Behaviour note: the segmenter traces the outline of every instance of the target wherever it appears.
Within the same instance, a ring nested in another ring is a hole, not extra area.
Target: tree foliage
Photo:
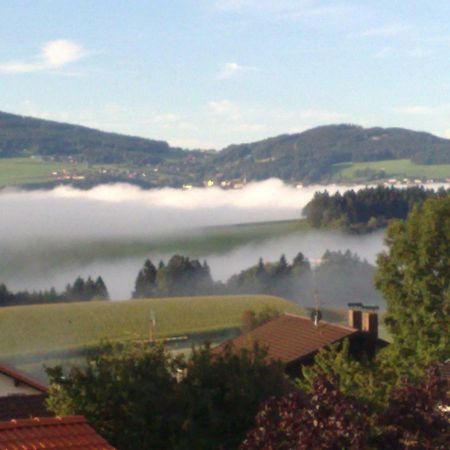
[[[363,450],[445,450],[450,440],[449,414],[444,409],[450,405],[447,394],[448,383],[438,375],[437,369],[430,369],[426,377],[419,383],[404,383],[390,392],[386,406],[381,410],[371,409],[349,394],[343,394],[338,381],[323,374],[317,375],[313,381],[310,393],[306,395],[295,394],[279,399],[272,398],[262,407],[257,416],[255,428],[248,433],[239,450],[286,450],[290,449],[303,450],[315,449],[332,450],[348,449]]]
[[[387,250],[379,256],[376,283],[387,302],[386,324],[393,337],[394,342],[391,350],[398,362],[408,366],[419,361],[425,364],[434,360],[444,360],[450,357],[450,286],[450,195],[445,198],[428,200],[421,206],[416,206],[407,221],[393,223],[387,230],[386,244]]]
[[[306,396],[299,393],[294,393],[280,399],[273,398],[264,405],[258,413],[255,428],[248,433],[239,450],[288,450],[292,449],[301,450],[340,450],[344,448],[350,450],[361,450],[365,448],[369,426],[369,420],[366,409],[350,398],[343,395],[332,381],[323,376],[319,376],[314,380],[312,393]]]
[[[280,366],[267,364],[265,351],[257,346],[237,353],[228,348],[220,354],[214,354],[208,345],[194,350],[189,358],[175,357],[161,347],[151,347],[138,345],[116,346],[106,346],[101,352],[90,355],[85,368],[73,368],[66,376],[60,367],[48,369],[51,384],[49,406],[51,410],[60,415],[82,414],[103,435],[114,445],[122,450],[151,449],[169,450],[235,449],[244,436],[246,431],[254,425],[254,417],[261,403],[273,395],[282,395],[285,391],[284,373]]]
[[[259,326],[264,324],[281,315],[280,311],[275,308],[269,306],[265,306],[261,311],[257,312],[250,310],[244,311],[241,318],[241,329],[242,333],[247,333],[252,330]]]
[[[108,291],[103,279],[99,276],[95,281],[89,276],[86,281],[81,277],[77,277],[73,284],[67,284],[65,292],[58,292],[53,288],[47,291],[20,291],[15,293],[8,290],[5,284],[0,284],[0,306],[14,306],[38,304],[57,303],[77,301],[104,300],[109,299]]]
[[[412,187],[404,189],[379,186],[374,188],[367,188],[356,191],[350,190],[342,194],[338,192],[331,196],[328,192],[317,192],[314,197],[306,206],[303,211],[309,223],[315,228],[328,227],[342,228],[354,231],[369,231],[386,226],[391,219],[406,219],[413,206],[419,203],[423,203],[427,198],[438,198],[447,195],[445,190],[435,191],[431,189],[427,190],[422,187]]]

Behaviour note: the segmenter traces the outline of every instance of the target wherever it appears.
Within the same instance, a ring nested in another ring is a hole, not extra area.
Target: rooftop
[[[43,393],[48,393],[48,388],[44,384],[15,368],[0,363],[0,373],[10,377],[17,381],[18,383],[26,385],[31,387]]]
[[[225,342],[218,346],[215,350],[219,351],[227,345],[231,343],[234,349],[249,348],[256,342],[267,348],[269,358],[275,360],[280,360],[285,363],[289,363],[319,350],[324,347],[357,333],[359,331],[350,327],[338,324],[320,321],[317,328],[309,318],[291,314],[285,314],[260,326],[249,332],[234,339]]]
[[[4,450],[35,450],[39,449],[68,450],[114,450],[114,447],[110,445],[90,427],[82,416],[70,416],[68,417],[42,418],[15,420],[0,423],[0,448]]]
[[[47,394],[27,395],[19,394],[21,395],[11,395],[0,398],[0,422],[15,419],[23,419],[35,417],[49,417],[55,415],[46,409],[45,402]]]

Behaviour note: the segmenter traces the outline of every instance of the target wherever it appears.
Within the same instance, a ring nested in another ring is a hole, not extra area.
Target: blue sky
[[[450,137],[450,2],[443,0],[373,1],[301,0],[15,0],[0,0],[0,110],[81,124],[105,130],[167,140],[172,144],[190,148],[221,148],[232,143],[248,142],[279,134],[298,132],[314,126],[333,123],[354,123],[366,126],[402,126]]]

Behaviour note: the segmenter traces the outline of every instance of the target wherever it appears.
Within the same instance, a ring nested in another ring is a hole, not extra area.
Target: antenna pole
[[[149,330],[149,341],[152,342],[154,341],[155,336],[156,322],[156,318],[155,314],[153,310],[152,309],[150,313]]]

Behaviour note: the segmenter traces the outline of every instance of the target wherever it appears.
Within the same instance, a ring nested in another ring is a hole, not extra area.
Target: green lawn
[[[6,359],[38,353],[61,351],[95,345],[104,340],[120,340],[143,339],[148,338],[150,311],[154,310],[157,320],[157,337],[163,337],[224,329],[239,326],[242,312],[249,309],[258,310],[267,305],[274,307],[281,311],[303,313],[303,309],[296,305],[280,298],[268,296],[218,296],[216,297],[193,297],[135,300],[116,302],[97,302],[30,306],[4,307],[0,308],[0,358]]]
[[[450,164],[432,165],[423,165],[415,164],[408,160],[389,160],[369,162],[353,163],[342,163],[334,165],[334,178],[343,181],[357,181],[362,178],[357,176],[356,171],[361,170],[370,169],[375,171],[379,171],[383,170],[386,174],[386,178],[411,178],[444,179],[450,177]]]

